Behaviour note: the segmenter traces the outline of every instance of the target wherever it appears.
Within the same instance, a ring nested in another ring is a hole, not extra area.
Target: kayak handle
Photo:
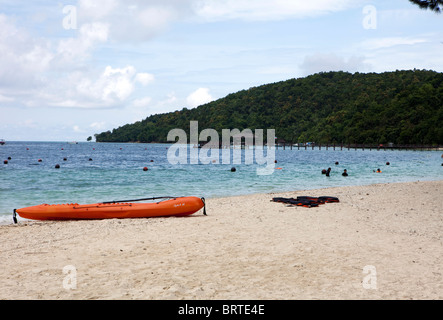
[[[134,202],[139,201],[154,200],[161,199],[172,198],[176,198],[178,197],[164,196],[163,197],[159,197],[145,198],[140,199],[124,200],[120,200],[112,201],[102,202],[102,204],[113,204],[117,203]]]
[[[206,212],[206,208],[205,199],[203,196],[201,199],[204,205],[203,210],[203,214],[206,215],[207,215]]]
[[[13,212],[13,220],[15,224],[17,224],[16,209],[14,209]]]

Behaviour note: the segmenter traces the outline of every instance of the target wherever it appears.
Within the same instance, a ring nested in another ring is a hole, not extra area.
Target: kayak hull
[[[75,203],[67,204],[53,204],[55,205],[43,204],[14,210],[21,218],[36,220],[79,220],[100,219],[141,218],[191,215],[204,207],[204,202],[201,198],[195,197],[179,197],[153,203],[107,203],[85,204],[83,205]]]

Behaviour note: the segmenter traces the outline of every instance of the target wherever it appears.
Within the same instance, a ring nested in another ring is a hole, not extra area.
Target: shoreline
[[[267,195],[278,195],[290,193],[296,193],[297,191],[276,190],[266,193],[262,193],[258,192],[252,193],[246,193],[228,196],[217,196],[205,197],[206,200],[225,199],[241,197],[259,196],[260,195],[264,196]],[[356,185],[344,185],[336,187],[328,187],[307,189],[303,190],[307,194],[313,190],[315,191],[332,189],[337,188],[343,188],[362,187],[376,185],[387,185],[404,183],[427,182],[431,182],[442,181],[440,180],[415,180],[417,181],[395,182],[387,183],[383,183]],[[15,225],[12,217],[13,215],[12,210],[11,213],[0,214],[0,227],[4,226]],[[24,219],[17,215],[18,223],[26,224],[41,223],[45,223],[45,222],[33,220],[28,220]],[[57,222],[57,221],[46,221],[49,222]],[[51,203],[54,204],[59,204],[57,203]],[[85,202],[81,204],[86,204]],[[58,221],[59,223],[63,221]]]
[[[439,145],[423,145],[419,144],[411,145],[404,145],[384,146],[380,144],[366,144],[356,143],[352,144],[344,143],[334,143],[330,142],[326,143],[320,143],[309,145],[306,143],[288,143],[289,144],[283,143],[275,144],[276,149],[280,148],[284,150],[285,148],[292,149],[318,149],[318,150],[331,148],[332,149],[359,149],[376,150],[376,149],[385,151],[388,150],[402,150],[425,151],[443,151],[443,146]],[[72,142],[90,144],[92,143],[103,144],[113,143],[118,144],[154,144],[171,145],[178,144],[180,143],[168,141],[162,142],[154,141],[150,142],[134,141],[87,141],[79,140],[75,141],[63,140],[9,140],[9,142],[18,143],[66,143],[71,144]],[[186,144],[191,147],[196,145],[192,143],[186,143]],[[214,146],[210,146],[213,148],[222,150],[224,148],[218,148]],[[232,143],[229,147],[233,147]]]
[[[213,299],[231,300],[238,299],[278,300],[295,299],[443,299],[443,247],[442,180],[415,182],[379,184],[236,196],[224,198],[207,198],[206,203],[207,217],[200,211],[187,218],[166,218],[49,222],[21,222],[17,225],[0,225],[0,293],[0,299],[144,299],[148,300]],[[339,197],[340,203],[327,203],[314,208],[292,207],[270,201],[274,197],[295,197],[304,195]],[[70,269],[76,271],[76,288],[63,288]]]

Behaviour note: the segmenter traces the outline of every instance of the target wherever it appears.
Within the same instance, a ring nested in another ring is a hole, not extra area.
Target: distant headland
[[[97,142],[167,142],[167,135],[170,130],[177,128],[189,131],[190,121],[198,121],[200,129],[211,128],[221,133],[223,129],[263,129],[274,128],[278,139],[292,144],[313,141],[318,144],[384,144],[443,145],[443,73],[418,69],[379,73],[323,72],[304,77],[254,87],[230,94],[225,97],[192,109],[184,108],[179,111],[152,115],[143,120],[95,135]]]

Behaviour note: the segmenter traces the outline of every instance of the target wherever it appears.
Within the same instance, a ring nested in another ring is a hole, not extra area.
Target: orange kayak
[[[190,215],[196,212],[205,206],[204,198],[192,197],[175,197],[177,198],[167,197],[171,199],[156,202],[146,203],[116,202],[108,202],[92,204],[85,204],[83,205],[75,203],[67,204],[44,204],[17,209],[14,209],[14,221],[16,222],[16,214],[25,219],[42,220],[74,220],[97,219],[128,218],[140,218]]]

